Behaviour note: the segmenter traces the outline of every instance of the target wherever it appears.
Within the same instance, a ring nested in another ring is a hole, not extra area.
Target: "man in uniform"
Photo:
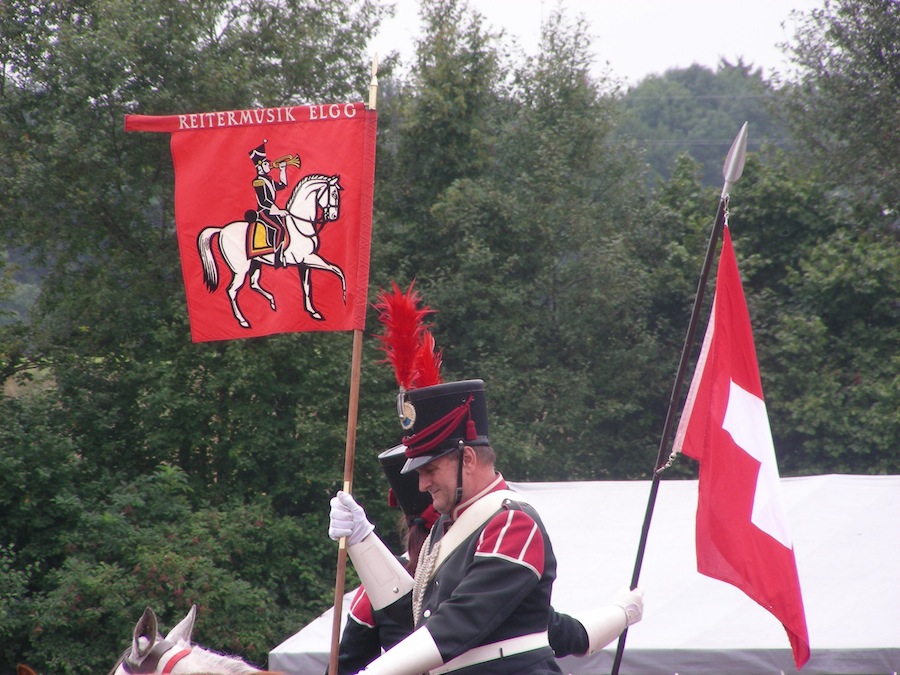
[[[414,583],[397,564],[391,566],[392,555],[374,534],[362,508],[343,491],[332,500],[330,537],[348,537],[348,552],[372,600],[399,622],[408,621],[413,632],[359,672],[369,675],[415,675],[423,673],[507,674],[536,675],[560,673],[548,640],[548,627],[551,623],[550,593],[556,572],[556,562],[549,539],[536,511],[508,488],[502,476],[494,468],[495,454],[489,443],[484,385],[480,379],[429,386],[405,392],[401,404],[411,432],[404,440],[406,461],[402,473],[417,471],[419,489],[430,494],[435,508],[441,515],[420,553]],[[586,638],[588,654],[603,646],[642,615],[641,592],[633,590],[578,629],[578,638]]]
[[[401,617],[401,622],[393,621],[382,606],[374,606],[364,586],[360,585],[352,600],[345,627],[340,640],[337,669],[338,675],[351,675],[358,672],[381,654],[383,650],[389,649],[408,635],[412,629],[410,617]],[[404,446],[399,445],[378,454],[379,463],[389,483],[388,504],[402,511],[402,540],[406,547],[405,558],[401,558],[401,563],[410,574],[414,576],[421,546],[439,516],[431,504],[431,495],[418,491],[418,482],[414,473],[403,474],[399,473],[406,460]]]

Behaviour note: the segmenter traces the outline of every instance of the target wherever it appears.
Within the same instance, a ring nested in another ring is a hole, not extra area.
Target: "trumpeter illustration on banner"
[[[257,173],[252,183],[257,202],[257,211],[247,211],[246,218],[252,224],[260,223],[265,231],[267,248],[271,247],[274,257],[273,266],[277,268],[284,267],[283,248],[287,234],[285,220],[289,212],[277,206],[275,199],[277,193],[287,187],[287,166],[290,164],[299,168],[300,164],[299,157],[289,157],[272,165],[266,154],[266,139],[262,144],[248,152]],[[279,179],[275,180],[269,174],[273,168],[279,169]]]
[[[245,212],[243,221],[234,221],[221,227],[207,227],[198,234],[197,245],[203,268],[204,282],[210,292],[216,291],[219,283],[217,263],[212,251],[212,239],[218,233],[221,256],[232,271],[232,279],[227,289],[233,315],[241,327],[249,328],[250,324],[238,306],[238,293],[248,278],[250,288],[266,298],[272,311],[276,311],[275,296],[259,283],[263,264],[277,268],[295,266],[299,268],[305,310],[311,318],[321,322],[324,318],[313,303],[312,270],[324,270],[336,275],[340,281],[344,300],[346,304],[346,282],[342,268],[319,255],[320,234],[327,223],[337,221],[340,216],[340,194],[343,189],[338,175],[311,174],[304,177],[295,185],[283,208],[276,204],[276,195],[288,187],[287,166],[300,168],[301,162],[298,154],[290,154],[273,161],[268,160],[265,141],[248,152],[257,171],[252,183],[258,208]],[[274,168],[280,172],[277,180],[268,175]]]

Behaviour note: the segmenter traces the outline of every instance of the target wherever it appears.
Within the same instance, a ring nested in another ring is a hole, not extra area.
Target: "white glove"
[[[638,588],[631,590],[627,587],[623,587],[613,598],[613,604],[623,609],[627,619],[627,626],[630,626],[640,621],[642,617],[643,607],[643,597],[644,593],[642,589]]]
[[[355,545],[362,541],[373,531],[375,526],[368,520],[364,510],[350,495],[343,491],[339,491],[331,501],[329,537],[336,541],[343,537],[347,538],[347,545]]]

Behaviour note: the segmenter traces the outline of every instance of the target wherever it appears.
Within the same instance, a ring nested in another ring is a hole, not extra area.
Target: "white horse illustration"
[[[345,304],[346,302],[346,282],[342,269],[318,255],[319,233],[326,223],[336,221],[339,216],[341,186],[338,175],[329,176],[313,174],[305,177],[295,186],[284,208],[290,214],[285,217],[286,235],[283,257],[285,266],[298,266],[306,311],[313,319],[323,320],[323,316],[316,310],[313,301],[310,274],[313,269],[330,271],[340,279]],[[248,256],[247,248],[249,221],[232,221],[221,227],[207,227],[198,234],[197,244],[207,288],[213,293],[219,286],[218,267],[212,251],[212,237],[219,235],[218,247],[233,276],[227,290],[234,317],[243,328],[250,328],[249,323],[238,307],[237,296],[249,275],[251,288],[265,297],[274,311],[276,307],[274,296],[260,285],[262,264],[274,265],[274,252],[252,258]]]
[[[194,644],[191,640],[197,609],[194,604],[185,617],[163,638],[158,634],[158,622],[155,614],[148,606],[133,630],[132,646],[125,651],[108,675],[162,674],[183,675],[195,673],[226,675],[265,675],[267,671],[262,671],[238,658],[217,653]]]

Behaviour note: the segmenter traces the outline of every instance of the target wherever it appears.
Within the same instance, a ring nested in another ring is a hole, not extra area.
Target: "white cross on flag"
[[[728,228],[725,228],[714,302],[702,349],[676,435],[673,449],[700,461],[696,540],[698,572],[736,586],[782,622],[790,641],[796,667],[800,669],[810,658],[809,640],[794,552],[781,499],[781,489],[775,453],[764,400],[749,316]]]

